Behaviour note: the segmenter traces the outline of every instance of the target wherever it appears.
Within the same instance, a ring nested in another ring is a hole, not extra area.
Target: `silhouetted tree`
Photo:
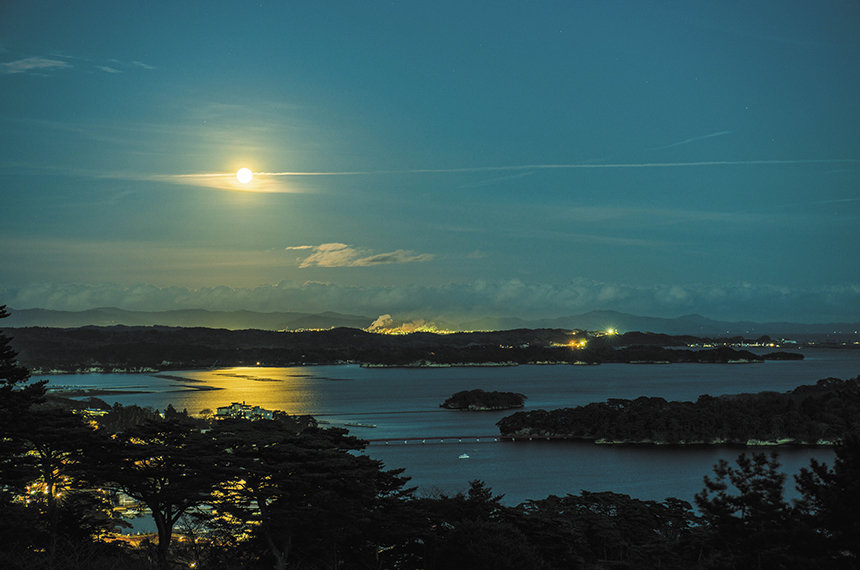
[[[17,353],[11,346],[11,338],[0,332],[0,495],[0,499],[7,502],[21,493],[34,474],[32,461],[26,455],[28,446],[25,438],[27,419],[31,411],[32,406],[44,400],[46,381],[29,383],[30,374],[28,370],[17,362]],[[9,317],[4,304],[0,309],[0,319]]]
[[[552,496],[542,500],[528,501],[513,510],[521,516],[515,523],[537,548],[550,567],[557,568],[586,566],[591,564],[627,567],[672,568],[685,566],[683,546],[696,522],[688,502],[668,498],[665,502],[645,501],[610,492],[593,493],[583,490],[580,495]]]
[[[30,448],[26,436],[27,419],[33,406],[44,400],[45,382],[29,383],[29,371],[17,362],[17,353],[11,346],[11,338],[0,332],[0,534],[3,538],[3,547],[0,551],[0,566],[21,567],[32,565],[32,552],[41,539],[42,531],[39,526],[37,512],[16,499],[26,493],[26,485],[36,477],[37,473],[33,458],[27,454]],[[9,314],[4,304],[0,309],[0,319],[7,318]]]
[[[94,520],[101,520],[106,525],[102,528],[92,528],[79,534],[87,534],[87,539],[107,528],[114,528],[118,522],[108,515],[109,511],[105,509],[101,516],[94,514],[85,516],[83,508],[86,504],[93,508],[103,503],[103,497],[96,497],[94,491],[81,491],[85,485],[83,480],[90,471],[84,453],[94,445],[97,437],[92,427],[84,423],[81,417],[64,408],[49,407],[34,410],[23,420],[26,431],[25,437],[29,446],[28,457],[32,460],[37,476],[30,483],[31,502],[43,510],[43,522],[46,528],[48,539],[46,550],[50,563],[56,559],[58,539],[63,532],[68,535],[84,530],[82,525],[68,526],[68,516],[65,524],[60,524],[61,511],[78,513],[82,520],[87,517],[89,526],[94,527]],[[84,494],[94,495],[87,499]]]
[[[792,543],[802,532],[792,507],[783,499],[785,474],[779,471],[779,464],[776,455],[754,454],[750,456],[742,453],[736,460],[737,467],[730,466],[727,461],[721,459],[714,469],[715,478],[705,477],[705,489],[694,497],[707,526],[703,531],[703,561],[715,567],[752,568],[784,568],[809,567],[792,550]]]
[[[136,405],[127,405],[125,406],[115,403],[108,413],[98,419],[99,428],[109,433],[118,433],[142,424],[148,421],[156,421],[161,418],[156,411],[149,407],[144,408]]]
[[[472,568],[476,569],[541,568],[541,557],[518,528],[506,520],[505,514],[508,509],[500,504],[504,495],[494,495],[492,491],[482,480],[472,480],[466,492],[450,496],[443,494],[438,497],[419,499],[413,502],[417,516],[425,521],[425,526],[420,529],[423,554],[416,566],[435,570]]]
[[[103,445],[95,451],[102,480],[141,502],[150,509],[158,532],[157,556],[159,569],[169,569],[168,556],[174,525],[190,509],[206,503],[214,486],[221,481],[223,474],[219,467],[223,460],[211,437],[183,422],[176,420],[149,420],[104,440]]]
[[[363,443],[338,429],[320,429],[303,418],[280,417],[275,420],[219,422],[216,427],[219,444],[226,449],[232,478],[219,488],[214,505],[222,523],[234,526],[234,532],[245,532],[251,535],[253,544],[267,552],[275,569],[284,569],[290,564],[360,567],[375,559],[387,524],[384,514],[385,500],[403,496],[405,479],[400,476],[400,471],[383,471],[380,462],[346,451],[363,447]]]
[[[795,478],[802,497],[797,508],[813,531],[811,551],[820,555],[835,567],[844,568],[855,568],[860,561],[860,479],[860,432],[855,430],[844,437],[842,443],[836,447],[836,458],[832,467],[813,459],[808,469],[804,468]]]
[[[517,527],[505,522],[490,520],[465,520],[442,533],[442,538],[425,567],[434,570],[527,570],[545,568],[539,553]]]

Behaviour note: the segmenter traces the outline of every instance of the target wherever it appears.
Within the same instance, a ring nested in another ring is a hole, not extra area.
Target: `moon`
[[[243,184],[249,183],[253,178],[253,173],[250,169],[246,168],[240,168],[236,173],[236,177],[239,182]]]

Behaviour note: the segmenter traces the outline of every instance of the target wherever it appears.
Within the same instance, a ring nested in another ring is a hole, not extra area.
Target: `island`
[[[461,391],[456,393],[442,403],[440,407],[451,409],[471,411],[487,411],[513,409],[523,407],[526,396],[521,393],[493,391],[486,391],[479,389]]]
[[[784,393],[768,392],[717,396],[702,395],[695,401],[670,401],[657,397],[641,397],[634,400],[618,399],[571,408],[517,412],[497,422],[502,437],[583,440],[601,444],[635,444],[658,445],[720,444],[756,446],[767,445],[834,445],[854,426],[860,424],[860,376],[846,380],[828,378],[820,380],[814,385],[805,385]]]

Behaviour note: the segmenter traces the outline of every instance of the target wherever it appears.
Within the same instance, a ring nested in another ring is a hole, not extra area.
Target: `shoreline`
[[[636,447],[643,448],[647,447],[660,448],[722,447],[743,449],[758,448],[768,449],[777,448],[827,448],[837,446],[840,441],[820,440],[813,442],[799,441],[789,438],[774,440],[749,439],[745,441],[723,440],[716,439],[711,441],[698,440],[673,442],[648,440],[607,440],[603,438],[595,438],[571,437],[559,435],[524,435],[502,434],[498,436],[501,441],[522,442],[561,442],[588,443],[599,446]]]

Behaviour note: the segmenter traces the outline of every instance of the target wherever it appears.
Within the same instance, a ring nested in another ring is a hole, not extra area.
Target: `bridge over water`
[[[495,435],[458,435],[398,437],[379,438],[363,439],[371,445],[449,444],[466,443],[491,443],[505,441],[517,442],[518,441],[539,441],[557,439],[568,439],[563,437],[553,436],[512,436],[493,434]]]

